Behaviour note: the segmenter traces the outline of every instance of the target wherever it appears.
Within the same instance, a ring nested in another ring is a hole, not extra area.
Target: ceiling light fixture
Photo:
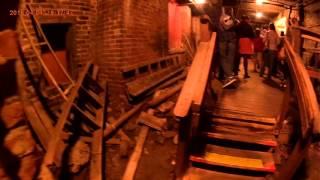
[[[263,14],[260,12],[256,12],[256,17],[259,18],[263,17]]]
[[[196,4],[202,4],[206,3],[206,0],[194,0],[192,1]]]
[[[256,4],[258,5],[262,5],[264,2],[264,0],[256,0]]]

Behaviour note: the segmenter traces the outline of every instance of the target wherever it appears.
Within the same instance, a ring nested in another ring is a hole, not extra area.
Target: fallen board
[[[122,180],[133,180],[135,175],[135,173],[143,151],[143,147],[145,142],[146,141],[149,130],[149,127],[143,126],[140,131],[135,149],[134,150],[134,151],[130,157],[129,161],[126,168],[125,172],[122,178]]]

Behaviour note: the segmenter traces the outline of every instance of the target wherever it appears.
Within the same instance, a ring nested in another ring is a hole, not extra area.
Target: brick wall
[[[72,38],[70,43],[72,44],[71,57],[71,62],[69,62],[72,67],[69,67],[74,71],[76,76],[78,68],[90,60],[95,60],[94,43],[93,39],[95,31],[92,30],[95,28],[96,18],[96,0],[25,0],[25,2],[31,2],[32,10],[38,10],[38,16],[36,16],[40,23],[71,23],[73,32]],[[24,33],[21,33],[20,35],[21,43],[27,47],[29,43]],[[34,40],[36,40],[35,35],[30,22],[29,18],[25,17],[26,21],[28,24],[28,28],[34,37]],[[21,2],[21,6],[20,9],[23,16],[24,14],[25,4]],[[26,49],[26,55],[32,56],[33,52],[29,49]],[[35,57],[28,59],[36,64],[36,58]],[[36,68],[34,68],[34,72],[38,72]],[[21,28],[21,24],[17,25]]]
[[[102,71],[100,78],[108,80],[111,89],[115,89],[118,93],[124,87],[121,69],[130,64],[131,65],[143,63],[165,55],[167,52],[168,47],[167,42],[168,37],[167,33],[168,21],[168,1],[158,0],[125,0],[121,1],[117,0],[98,0],[97,41],[96,39],[97,45],[97,62],[101,65]]]
[[[310,5],[305,8],[305,26],[313,29],[320,32],[320,2],[316,2]]]
[[[124,35],[124,20],[123,16],[124,8],[124,1],[114,0],[98,0],[97,13],[96,36],[95,40],[96,44],[95,51],[97,56],[96,61],[100,66],[101,70],[99,75],[99,79],[107,80],[110,84],[112,89],[119,89],[121,88],[120,84],[116,84],[121,82],[120,66],[123,61],[122,57],[125,49],[123,40],[122,39]]]

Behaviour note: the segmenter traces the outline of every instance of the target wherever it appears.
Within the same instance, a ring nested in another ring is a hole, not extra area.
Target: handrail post
[[[294,26],[290,27],[289,28],[289,39],[292,46],[295,52],[299,54],[301,57],[302,53],[302,49],[303,43],[301,36],[301,30]]]
[[[283,123],[284,121],[287,117],[290,104],[292,88],[292,84],[291,80],[288,80],[288,82],[282,102],[281,109],[280,113],[277,118],[277,122],[275,130],[276,130],[276,135],[279,135],[279,133],[282,128]]]
[[[175,178],[178,180],[182,180],[185,173],[188,167],[188,161],[189,149],[191,137],[191,123],[190,119],[191,119],[190,115],[183,119],[179,119],[179,123],[178,140],[177,152],[176,163]]]

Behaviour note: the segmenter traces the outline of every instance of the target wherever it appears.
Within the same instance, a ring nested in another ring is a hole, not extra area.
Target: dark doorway
[[[72,24],[70,23],[56,23],[44,24],[44,22],[41,26],[43,31],[55,54],[58,58],[60,62],[67,71],[70,75],[72,71],[71,67],[72,67],[71,57],[72,45]],[[50,70],[57,81],[59,83],[69,82],[68,81],[67,77],[63,74],[62,70],[56,62],[52,54],[47,46],[42,46],[41,50],[42,52],[42,57],[44,61],[47,65]]]

